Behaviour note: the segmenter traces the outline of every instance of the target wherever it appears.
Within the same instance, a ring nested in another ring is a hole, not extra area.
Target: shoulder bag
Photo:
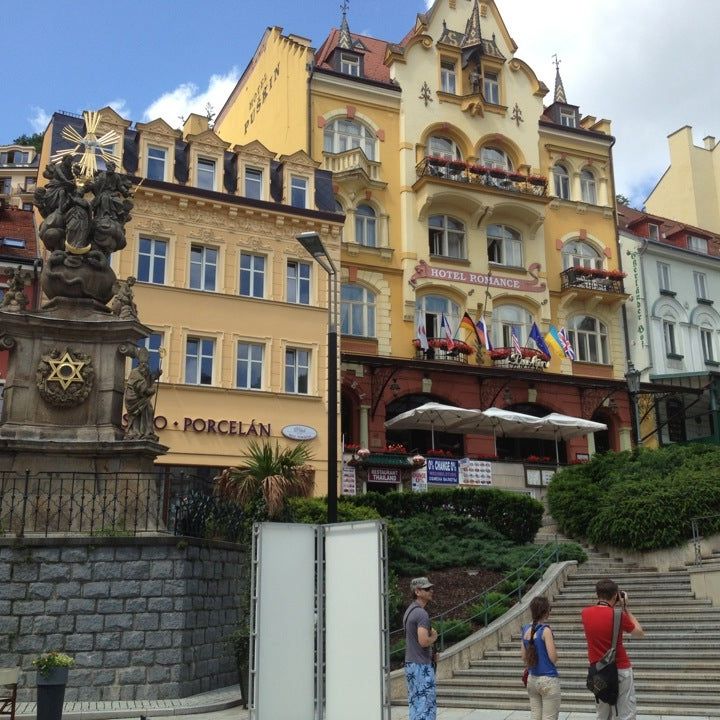
[[[622,611],[618,608],[614,608],[612,641],[611,646],[601,659],[595,663],[591,663],[588,670],[586,686],[595,697],[597,703],[602,702],[613,706],[617,706],[619,684],[616,660],[616,648],[619,635],[621,616]]]

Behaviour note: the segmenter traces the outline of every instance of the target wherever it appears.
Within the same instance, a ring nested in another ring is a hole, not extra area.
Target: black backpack
[[[620,626],[621,611],[618,607],[614,610],[612,642],[610,648],[597,663],[590,664],[587,677],[586,686],[595,697],[597,703],[602,702],[613,706],[617,706],[619,687],[618,672],[616,662],[616,649]]]

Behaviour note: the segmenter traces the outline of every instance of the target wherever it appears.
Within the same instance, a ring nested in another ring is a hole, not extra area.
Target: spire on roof
[[[462,45],[465,47],[478,45],[482,43],[482,37],[480,25],[480,14],[478,0],[473,0],[473,8],[470,17],[467,22]]]
[[[561,61],[556,54],[553,57],[556,68],[555,88],[554,97],[554,102],[564,103],[567,104],[567,99],[559,70],[559,66]]]
[[[349,0],[343,0],[343,1],[340,7],[342,12],[342,18],[340,30],[340,36],[338,46],[342,49],[349,50],[353,50],[353,45],[348,22],[347,19],[347,12],[349,8]]]

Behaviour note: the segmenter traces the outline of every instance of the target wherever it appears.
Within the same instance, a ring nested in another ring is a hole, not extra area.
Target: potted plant
[[[69,668],[74,665],[74,659],[70,656],[55,650],[41,655],[32,662],[37,671],[36,681],[37,687],[37,720],[61,720]]]

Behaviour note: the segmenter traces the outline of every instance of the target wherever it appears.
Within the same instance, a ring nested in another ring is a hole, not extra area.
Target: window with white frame
[[[708,250],[708,240],[705,238],[690,235],[688,238],[688,249],[698,252],[702,253],[707,254]]]
[[[287,260],[287,302],[306,305],[310,303],[310,284],[311,268],[310,264],[298,261]]]
[[[356,243],[370,247],[376,247],[377,242],[376,233],[376,215],[374,209],[366,204],[362,204],[356,208],[355,217]]]
[[[369,160],[376,160],[376,137],[374,131],[357,121],[351,119],[339,118],[327,124],[323,134],[323,148],[325,152],[337,154],[357,148],[361,148]]]
[[[138,258],[137,279],[142,282],[146,282],[156,284],[164,284],[166,276],[166,267],[168,242],[154,238],[140,237],[139,241]]]
[[[431,157],[439,157],[451,160],[462,160],[462,155],[457,145],[452,139],[441,136],[430,136],[428,143],[428,155]]]
[[[160,332],[153,332],[138,342],[138,345],[148,350],[148,362],[151,372],[157,376],[161,368],[162,361],[161,352],[164,337],[164,333]],[[137,357],[132,359],[132,367],[136,367],[138,363]]]
[[[693,274],[696,293],[696,299],[708,299],[707,288],[707,277],[705,273],[694,271]]]
[[[430,217],[428,221],[429,229],[429,251],[431,255],[460,259],[466,259],[465,232],[465,227],[462,222],[446,215],[435,215]]]
[[[10,195],[12,191],[12,178],[8,177],[0,177],[0,193],[6,195]]]
[[[568,331],[569,339],[575,351],[575,360],[582,362],[604,364],[609,364],[608,333],[606,325],[592,316],[576,316],[570,320]]]
[[[563,246],[562,254],[563,260],[563,269],[566,270],[572,267],[586,268],[591,269],[601,269],[603,266],[603,260],[599,252],[589,244],[580,240],[575,240],[567,243]]]
[[[522,267],[523,262],[522,253],[522,238],[520,233],[516,230],[510,227],[503,225],[489,225],[487,233],[488,261],[507,266]]]
[[[659,227],[657,224],[651,223],[648,226],[648,232],[650,240],[658,241],[660,240]]]
[[[306,349],[287,347],[285,351],[285,392],[290,393],[305,394],[309,394],[310,351]]]
[[[18,165],[27,164],[29,161],[29,151],[11,150],[6,151],[0,152],[0,165]]]
[[[714,332],[712,328],[706,327],[702,327],[700,330],[700,334],[703,356],[703,361],[713,363],[716,362],[714,350],[714,337],[713,339]]]
[[[488,167],[495,168],[507,171],[512,171],[513,167],[511,159],[507,153],[500,148],[494,147],[483,147],[481,151],[481,165]]]
[[[36,178],[31,176],[27,176],[29,177],[25,177],[24,188],[26,192],[30,192],[35,190],[36,186]]]
[[[485,102],[492,104],[500,104],[500,96],[499,77],[497,73],[485,72],[483,80],[483,95]]]
[[[218,249],[200,245],[191,245],[190,260],[190,288],[205,291],[216,291],[217,266],[218,260]]]
[[[212,385],[213,381],[213,366],[215,347],[215,340],[210,338],[192,337],[188,337],[186,341],[185,372],[185,383],[192,385]]]
[[[567,127],[576,127],[576,112],[572,109],[564,108],[560,108],[560,125]]]
[[[197,161],[197,187],[206,190],[215,190],[215,181],[216,165],[215,161],[207,158],[199,157]]]
[[[453,334],[458,329],[460,318],[460,309],[458,305],[446,297],[435,295],[426,295],[416,300],[416,327],[422,322],[425,326],[427,338],[442,338],[446,337],[441,327],[442,316],[445,316]]]
[[[290,191],[290,203],[292,207],[307,208],[307,186],[308,182],[306,177],[298,176],[291,176]]]
[[[166,165],[167,149],[148,145],[147,172],[147,178],[154,180],[164,181],[166,176],[165,169]]]
[[[360,74],[360,62],[357,56],[345,53],[341,53],[340,62],[340,72],[349,75],[358,77]]]
[[[265,295],[264,291],[265,285],[266,259],[264,255],[241,252],[240,259],[240,295],[246,297],[263,298]]]
[[[659,289],[662,291],[672,292],[671,287],[671,269],[669,264],[661,262],[657,262],[658,277]]]
[[[443,60],[441,63],[441,91],[452,94],[456,94],[456,76],[455,63],[449,60]]]
[[[665,352],[667,357],[677,357],[679,354],[678,350],[677,323],[672,319],[667,318],[662,320],[664,346]]]
[[[262,389],[262,385],[264,358],[264,345],[256,343],[252,343],[239,341],[237,345],[236,388],[243,389],[258,390]]]
[[[261,169],[252,167],[246,167],[244,173],[244,196],[253,199],[262,199],[263,171]]]
[[[360,285],[354,284],[343,284],[341,290],[341,334],[362,337],[375,337],[375,293]]]
[[[554,190],[557,197],[566,200],[570,198],[570,179],[567,169],[562,164],[558,163],[553,168]]]
[[[597,193],[595,176],[590,170],[584,169],[581,173],[580,179],[581,183],[581,193],[582,201],[589,204],[597,205]]]
[[[522,347],[527,346],[530,330],[533,320],[532,315],[523,307],[510,304],[497,306],[493,312],[492,325],[495,347],[513,348],[512,336],[515,335]]]

